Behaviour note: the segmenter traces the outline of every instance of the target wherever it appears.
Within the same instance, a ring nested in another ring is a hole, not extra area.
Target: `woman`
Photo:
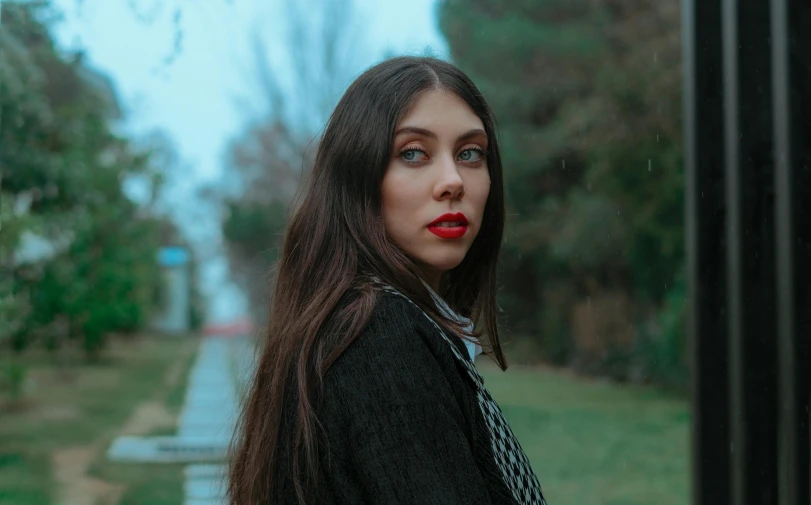
[[[544,504],[540,486],[524,454],[472,362],[479,339],[486,338],[485,351],[504,371],[507,366],[499,342],[496,320],[496,267],[504,225],[501,163],[492,113],[474,84],[453,65],[431,58],[401,57],[385,61],[366,71],[350,86],[329,119],[303,199],[289,221],[278,266],[266,340],[242,416],[230,470],[229,494],[232,505],[285,504]]]

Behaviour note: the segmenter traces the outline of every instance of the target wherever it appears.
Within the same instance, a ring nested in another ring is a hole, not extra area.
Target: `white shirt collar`
[[[423,283],[429,291],[441,312],[447,317],[459,321],[468,332],[472,331],[473,325],[470,319],[462,316],[452,310],[445,300],[440,297],[424,280]],[[473,337],[474,343],[466,339],[462,339],[469,354],[472,361],[476,361],[474,357],[482,353],[482,347]],[[372,280],[377,283],[383,284],[379,278],[373,275]]]
[[[447,317],[461,322],[467,331],[472,331],[473,325],[470,319],[462,316],[452,310],[445,300],[440,297],[428,284],[423,281],[423,282],[428,289],[438,307],[444,314]],[[482,348],[478,342],[472,342],[466,339],[462,339],[465,345],[472,361],[476,361],[474,357],[482,353]]]

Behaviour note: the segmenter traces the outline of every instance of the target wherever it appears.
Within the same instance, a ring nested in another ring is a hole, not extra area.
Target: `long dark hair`
[[[454,310],[476,323],[473,335],[481,340],[485,351],[503,370],[507,368],[497,330],[496,272],[505,219],[501,162],[492,112],[477,88],[466,75],[450,63],[427,57],[396,57],[373,66],[353,81],[333,112],[321,140],[314,165],[300,200],[289,221],[276,270],[265,343],[248,393],[232,449],[228,487],[231,505],[265,505],[273,501],[280,468],[276,465],[292,465],[293,484],[300,504],[305,503],[316,481],[321,450],[315,428],[318,396],[327,370],[359,334],[371,316],[377,294],[372,278],[377,278],[403,292],[448,330],[464,338],[469,335],[456,323],[442,316],[420,276],[421,265],[387,238],[381,214],[381,184],[392,154],[394,130],[423,92],[440,88],[462,98],[481,120],[488,137],[487,162],[491,184],[479,233],[461,264],[442,275],[439,293]],[[285,398],[297,399],[289,461],[281,451]]]

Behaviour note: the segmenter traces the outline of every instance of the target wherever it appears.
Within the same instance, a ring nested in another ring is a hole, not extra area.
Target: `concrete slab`
[[[189,479],[199,479],[203,478],[212,479],[219,479],[223,478],[227,470],[227,466],[223,464],[193,464],[185,467],[184,472],[184,476]]]
[[[202,437],[185,436],[181,437],[120,437],[116,439],[108,450],[107,455],[108,459],[115,461],[168,463],[210,461],[221,461],[226,457],[230,439],[225,437]]]
[[[210,500],[206,499],[186,498],[184,501],[184,505],[226,505],[225,499],[216,498]]]
[[[184,405],[178,420],[178,435],[173,437],[119,437],[109,448],[107,456],[110,460],[164,463],[169,462],[183,462],[194,463],[186,467],[184,488],[185,492],[184,505],[225,505],[225,460],[239,412],[240,402],[238,395],[253,373],[255,352],[251,340],[247,338],[224,339],[206,338],[201,342],[195,362],[190,371]]]
[[[198,499],[204,499],[211,500],[217,498],[223,498],[225,495],[225,487],[224,482],[219,479],[203,478],[205,479],[187,479],[184,486],[184,493],[187,498]]]

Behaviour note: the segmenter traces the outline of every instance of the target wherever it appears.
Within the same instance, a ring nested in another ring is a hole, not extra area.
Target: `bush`
[[[688,387],[688,374],[686,358],[686,334],[687,298],[685,277],[683,273],[677,278],[677,283],[669,290],[662,310],[649,321],[641,325],[634,354],[634,375],[642,380],[655,382],[670,387],[683,390]]]
[[[0,365],[0,399],[4,399],[7,402],[18,402],[23,396],[27,375],[27,368],[22,364],[11,359],[8,359]]]

